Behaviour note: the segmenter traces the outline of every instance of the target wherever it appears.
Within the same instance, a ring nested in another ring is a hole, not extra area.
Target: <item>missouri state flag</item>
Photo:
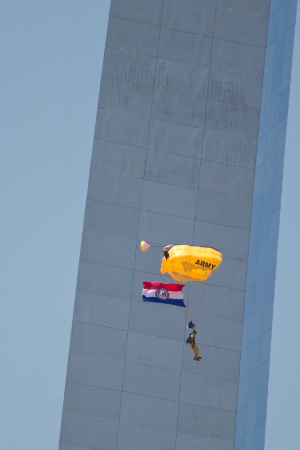
[[[185,305],[183,301],[184,295],[182,290],[185,285],[179,284],[166,284],[159,282],[155,282],[143,281],[143,288],[142,295],[143,301],[150,302],[160,303],[185,307]]]

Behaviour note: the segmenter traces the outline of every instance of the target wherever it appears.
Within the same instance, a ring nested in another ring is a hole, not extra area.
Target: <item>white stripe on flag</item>
[[[183,291],[168,291],[169,293],[169,298],[172,299],[182,299],[184,298]],[[142,294],[143,296],[150,297],[156,297],[156,289],[143,289]]]

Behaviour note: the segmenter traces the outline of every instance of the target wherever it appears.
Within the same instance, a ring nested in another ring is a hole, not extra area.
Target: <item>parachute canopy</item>
[[[150,247],[150,246],[147,242],[143,241],[141,241],[140,246],[140,247],[143,252],[147,251]]]
[[[207,247],[203,247],[184,245],[169,245],[164,247],[164,256],[162,259],[161,269],[160,271],[162,274],[169,273],[174,280],[181,282],[200,281],[204,281],[209,278],[213,271],[217,269],[222,262],[222,253],[215,249]]]

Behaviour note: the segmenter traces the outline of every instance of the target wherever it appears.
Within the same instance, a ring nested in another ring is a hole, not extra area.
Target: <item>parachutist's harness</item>
[[[194,347],[195,343],[195,336],[197,333],[196,329],[195,331],[194,329],[193,332],[189,334],[188,338],[186,339],[186,343],[191,345],[192,349]]]

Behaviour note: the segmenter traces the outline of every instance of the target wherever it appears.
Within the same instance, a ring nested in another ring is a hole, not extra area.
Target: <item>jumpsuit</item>
[[[190,335],[191,341],[190,346],[192,349],[194,353],[194,359],[198,359],[200,357],[200,353],[199,348],[196,343],[195,340],[195,336],[197,332],[194,330]]]

